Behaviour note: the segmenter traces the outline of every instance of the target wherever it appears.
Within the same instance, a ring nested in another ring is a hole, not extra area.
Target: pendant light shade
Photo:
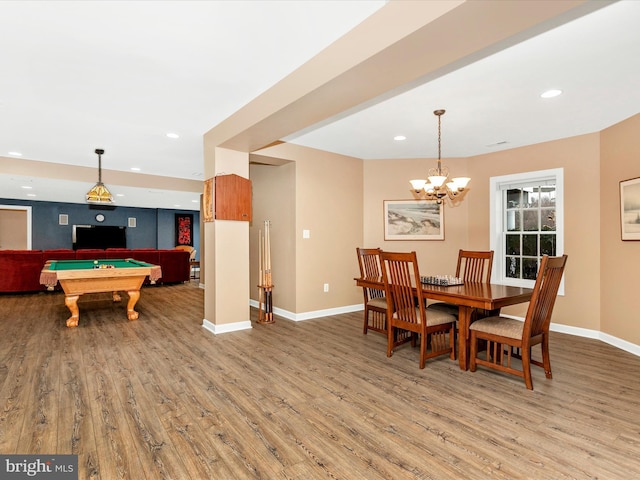
[[[103,149],[96,149],[95,152],[98,156],[98,182],[87,192],[86,197],[87,203],[94,204],[108,205],[114,203],[113,197],[106,186],[102,183],[101,176],[101,155],[105,153]]]

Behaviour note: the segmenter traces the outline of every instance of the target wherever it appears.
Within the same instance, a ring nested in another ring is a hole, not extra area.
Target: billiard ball
[[[99,263],[98,260],[94,260],[93,263],[96,265]]]

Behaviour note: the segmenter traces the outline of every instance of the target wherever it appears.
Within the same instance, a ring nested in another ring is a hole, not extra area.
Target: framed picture
[[[444,232],[443,205],[438,204],[434,201],[420,200],[384,200],[384,240],[444,240]]]
[[[193,214],[175,214],[175,228],[176,238],[175,245],[177,246],[184,245],[193,246]]]
[[[640,178],[635,178],[620,182],[620,201],[621,223],[621,232],[622,240],[640,240]]]

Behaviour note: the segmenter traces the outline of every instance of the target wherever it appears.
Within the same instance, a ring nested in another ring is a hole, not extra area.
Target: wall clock
[[[105,216],[103,214],[99,213],[100,214],[96,214],[95,219],[98,222],[103,222],[105,220]]]

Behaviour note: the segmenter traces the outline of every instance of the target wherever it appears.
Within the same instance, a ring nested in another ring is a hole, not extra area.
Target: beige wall
[[[364,162],[364,246],[368,248],[378,247],[384,250],[406,252],[416,250],[421,274],[454,274],[459,249],[468,247],[467,228],[467,212],[469,200],[465,200],[453,207],[445,204],[444,217],[445,241],[384,241],[383,200],[410,200],[415,198],[408,180],[416,178],[425,178],[429,168],[435,167],[437,161],[433,159],[393,159],[391,160],[368,160]],[[467,172],[467,159],[448,159],[444,164],[457,176],[464,176]],[[478,248],[488,248],[488,237],[485,244]],[[472,191],[465,193],[465,197],[471,196]]]
[[[290,312],[300,314],[360,304],[362,291],[355,287],[354,277],[359,276],[355,249],[362,244],[363,220],[363,181],[362,160],[289,144],[282,144],[259,151],[259,155],[295,161],[295,225],[293,237],[293,248],[285,254],[295,256],[295,305]],[[278,269],[287,269],[286,264],[273,263],[274,279]],[[274,307],[282,308],[276,301],[277,284],[274,280]],[[302,239],[302,230],[310,230],[310,239]],[[324,283],[329,283],[329,292],[323,292]],[[254,197],[254,205],[259,201]],[[273,208],[283,208],[281,204]]]
[[[639,288],[638,272],[640,272],[640,241],[621,241],[619,181],[640,177],[640,113],[625,121],[604,130],[601,134],[600,190],[603,194],[601,198],[601,227],[599,235],[602,246],[600,258],[601,282],[601,331],[640,346],[640,310],[638,306]]]
[[[259,236],[261,230],[264,236],[264,220],[270,220],[270,231],[273,284],[273,303],[275,307],[295,313],[296,293],[295,243],[297,237],[295,231],[295,162],[290,162],[281,166],[259,165],[250,165],[250,177],[253,188],[253,220],[249,228],[250,242],[250,275],[251,299],[258,301],[259,295],[257,286],[260,282],[259,271]]]
[[[569,257],[565,274],[565,295],[557,300],[552,321],[559,324],[596,330],[600,330],[600,267],[597,260],[600,254],[600,239],[598,234],[600,227],[600,186],[599,177],[600,153],[599,134],[595,133],[469,158],[469,173],[473,180],[474,194],[469,206],[469,238],[489,238],[489,177],[554,168],[564,168],[564,228],[565,236],[564,251]],[[507,313],[524,316],[526,312],[526,305],[505,309]]]
[[[425,171],[436,162],[430,159],[364,161],[364,239],[366,246],[379,246],[384,249],[402,251],[416,250],[421,272],[439,274],[454,273],[458,248],[487,249],[490,241],[489,222],[489,177],[517,173],[563,167],[565,174],[565,252],[570,255],[565,278],[565,296],[557,300],[553,319],[554,323],[596,330],[600,330],[600,267],[597,260],[600,254],[600,239],[598,233],[600,226],[599,179],[600,151],[599,134],[592,134],[464,159],[447,159],[443,163],[456,175],[468,174],[472,179],[464,200],[455,206],[445,205],[445,241],[383,241],[382,201],[386,199],[412,199],[412,194],[408,183],[409,179],[423,176]],[[526,314],[526,304],[505,309],[505,313],[522,316]]]

